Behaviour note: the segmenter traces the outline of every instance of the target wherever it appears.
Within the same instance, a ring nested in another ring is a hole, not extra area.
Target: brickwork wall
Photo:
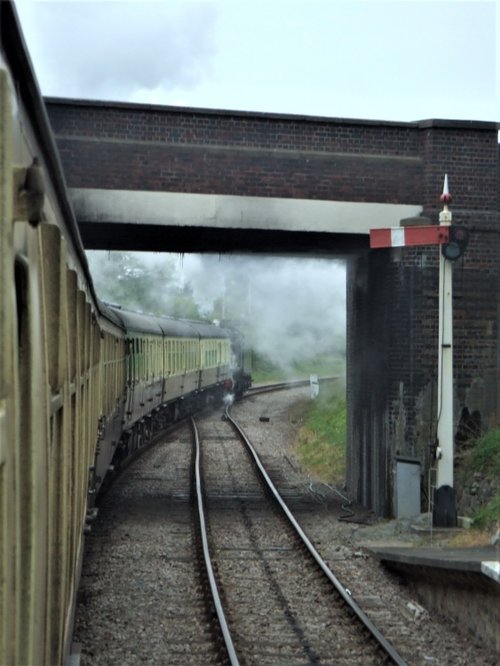
[[[48,110],[64,166],[69,186],[298,198],[413,203],[419,200],[422,177],[422,161],[417,151],[415,127],[408,124],[381,124],[239,113],[188,111],[155,108],[145,109],[131,105],[112,106],[48,102]]]
[[[463,408],[479,411],[484,424],[493,425],[500,419],[499,360],[500,280],[500,175],[497,130],[493,124],[444,121],[390,123],[139,106],[134,105],[48,100],[48,109],[69,186],[369,202],[421,204],[427,217],[437,224],[444,173],[449,173],[453,221],[471,228],[471,241],[465,257],[454,267],[454,345],[456,388],[456,423]],[[425,469],[429,461],[429,445],[436,432],[438,329],[438,248],[411,248],[368,252],[362,250],[348,264],[347,358],[348,431],[349,435],[348,488],[352,496],[382,515],[391,515],[394,456],[403,455],[419,458]]]
[[[348,311],[348,357],[352,360],[348,377],[348,391],[351,407],[348,428],[351,441],[348,485],[355,496],[381,514],[391,516],[393,505],[392,493],[395,455],[416,457],[422,462],[422,509],[426,510],[426,471],[431,461],[430,446],[436,437],[438,402],[437,392],[439,251],[435,248],[406,248],[372,253],[350,265],[351,307]],[[479,412],[484,429],[500,423],[500,363],[499,352],[500,244],[499,151],[495,132],[440,127],[422,130],[423,190],[424,214],[437,223],[440,207],[437,201],[444,173],[448,171],[452,195],[453,223],[465,225],[471,230],[471,239],[464,257],[453,265],[454,325],[455,421],[457,429],[463,409]],[[384,399],[380,400],[377,387],[382,387]],[[364,284],[365,293],[359,294],[359,284]],[[355,362],[361,358],[364,372]],[[373,460],[374,450],[379,458],[376,465]],[[378,322],[378,330],[374,330],[373,322]]]

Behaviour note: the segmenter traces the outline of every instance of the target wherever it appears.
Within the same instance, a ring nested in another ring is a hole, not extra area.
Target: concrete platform
[[[487,644],[500,655],[500,547],[496,546],[468,547],[464,548],[432,546],[394,547],[373,544],[365,548],[370,552],[386,567],[401,577],[412,590],[426,609],[452,619],[470,632],[471,636]]]
[[[495,546],[483,546],[481,547],[454,548],[446,547],[371,547],[370,549],[383,564],[402,564],[408,566],[415,566],[469,572],[474,572],[485,575],[500,585],[500,549]]]

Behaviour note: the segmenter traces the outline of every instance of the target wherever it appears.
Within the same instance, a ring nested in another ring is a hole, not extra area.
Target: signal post
[[[441,250],[439,265],[439,316],[438,347],[438,394],[437,417],[437,439],[433,448],[437,463],[436,487],[433,500],[433,525],[456,527],[457,521],[454,487],[454,437],[453,416],[454,412],[453,333],[453,288],[452,279],[453,271],[452,262]],[[439,215],[439,225],[451,228],[452,214],[448,208],[451,198],[448,190],[447,175],[445,181],[441,198],[443,209]]]
[[[411,227],[400,227],[389,229],[375,229],[370,231],[370,248],[441,245],[439,268],[439,328],[438,351],[438,392],[436,441],[431,444],[436,463],[437,471],[436,486],[433,499],[433,526],[438,527],[454,527],[457,523],[457,517],[453,477],[454,453],[453,394],[454,390],[453,373],[453,325],[452,262],[462,256],[468,241],[469,233],[466,228],[452,225],[452,212],[447,208],[452,199],[448,189],[448,180],[446,174],[441,201],[444,207],[439,216],[439,225],[430,225]]]

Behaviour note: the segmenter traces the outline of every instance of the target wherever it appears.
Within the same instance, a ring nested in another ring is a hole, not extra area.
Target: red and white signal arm
[[[379,248],[416,246],[429,245],[441,245],[447,243],[449,239],[449,225],[429,225],[425,226],[419,226],[399,227],[380,229],[370,229],[370,248],[374,249]]]

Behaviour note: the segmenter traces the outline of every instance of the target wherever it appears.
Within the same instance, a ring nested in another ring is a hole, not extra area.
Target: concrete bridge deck
[[[207,194],[73,188],[69,193],[85,245],[89,249],[137,250],[187,252],[287,252],[300,253],[313,252],[317,255],[342,256],[368,248],[368,229],[390,226],[398,226],[401,218],[418,216],[422,210],[422,206],[397,204],[345,202]]]

